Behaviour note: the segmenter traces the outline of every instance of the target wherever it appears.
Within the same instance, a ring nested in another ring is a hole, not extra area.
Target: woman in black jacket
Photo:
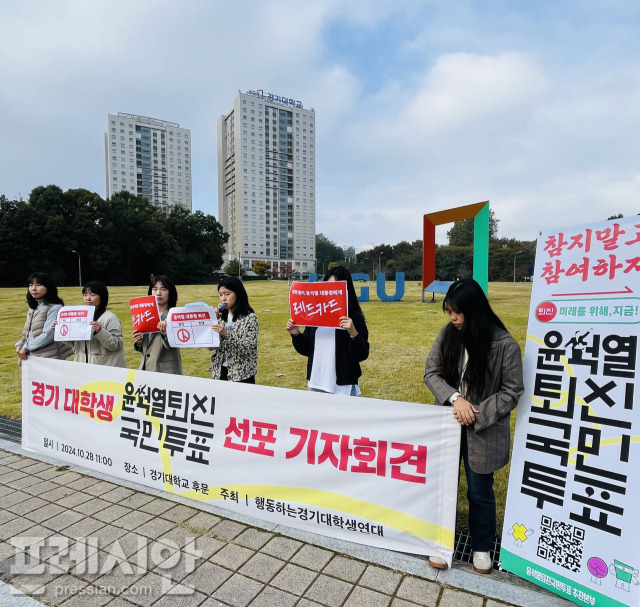
[[[359,304],[350,272],[342,266],[337,266],[328,271],[324,277],[324,282],[343,281],[347,282],[348,302],[348,316],[340,317],[340,329],[320,327],[307,327],[302,333],[292,319],[288,320],[286,328],[292,338],[293,346],[298,353],[308,357],[307,370],[308,390],[355,396],[361,395],[358,380],[362,373],[360,363],[368,358],[369,352],[368,332],[364,316]]]

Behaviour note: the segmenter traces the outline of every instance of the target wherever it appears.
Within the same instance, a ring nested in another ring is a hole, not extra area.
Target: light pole
[[[241,258],[240,251],[238,251],[238,277],[241,281]]]
[[[523,252],[524,251],[519,251],[515,253],[514,258],[513,277],[513,281],[515,284],[516,280],[516,263],[517,255]]]
[[[380,253],[379,256],[379,274],[381,271],[381,254],[383,253]]]
[[[81,272],[81,261],[80,254],[75,250],[70,251],[78,256],[78,264],[79,282],[79,286],[82,287],[83,286]]]

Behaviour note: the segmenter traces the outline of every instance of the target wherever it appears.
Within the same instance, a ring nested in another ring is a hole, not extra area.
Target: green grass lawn
[[[371,351],[369,359],[364,362],[360,386],[364,397],[432,404],[433,398],[422,381],[426,357],[438,331],[448,321],[442,310],[442,296],[438,294],[436,303],[421,303],[421,284],[407,281],[403,301],[384,303],[379,301],[375,293],[375,282],[370,285],[371,302],[361,304],[367,321]],[[258,317],[260,326],[257,384],[303,390],[306,386],[306,358],[295,353],[285,327],[288,316],[288,284],[283,281],[251,281],[246,283],[250,302]],[[19,419],[21,414],[21,381],[14,345],[20,338],[27,311],[26,287],[19,289],[0,289],[2,324],[6,339],[0,348],[0,382],[4,387],[0,393],[0,415]],[[524,350],[531,287],[530,283],[490,283],[489,295],[492,306]],[[128,367],[137,368],[140,355],[133,350],[132,326],[128,303],[130,298],[147,294],[147,287],[113,287],[109,289],[110,298],[109,307],[122,321],[125,338],[125,349]],[[185,349],[182,353],[184,375],[209,377],[209,351],[204,349]],[[203,301],[217,306],[217,291],[214,285],[178,286],[179,305],[193,301]],[[495,479],[499,527],[502,523],[508,473],[507,467],[497,473]],[[60,288],[60,294],[67,305],[83,305],[80,287]],[[467,512],[466,499],[460,499],[458,528],[466,528]],[[459,491],[460,498],[466,494],[466,485],[462,478]],[[388,292],[394,292],[394,284],[388,284]]]

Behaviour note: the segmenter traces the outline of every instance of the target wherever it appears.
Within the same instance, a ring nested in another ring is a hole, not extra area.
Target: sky
[[[422,239],[422,214],[488,200],[499,222],[499,237],[533,240],[542,232],[640,212],[640,0],[242,0],[0,0],[0,193],[11,199],[26,198],[35,186],[53,184],[65,189],[86,188],[105,197],[104,138],[108,113],[126,112],[167,120],[191,129],[193,209],[217,216],[217,119],[231,110],[237,92],[259,89],[299,101],[316,112],[316,230],[340,245],[357,247]],[[437,241],[445,242],[447,226],[437,228]]]

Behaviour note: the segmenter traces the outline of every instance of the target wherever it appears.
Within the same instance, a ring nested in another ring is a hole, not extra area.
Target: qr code
[[[576,573],[580,571],[585,530],[561,521],[555,521],[548,516],[543,515],[541,519],[540,530],[537,552],[538,556],[570,571]]]

